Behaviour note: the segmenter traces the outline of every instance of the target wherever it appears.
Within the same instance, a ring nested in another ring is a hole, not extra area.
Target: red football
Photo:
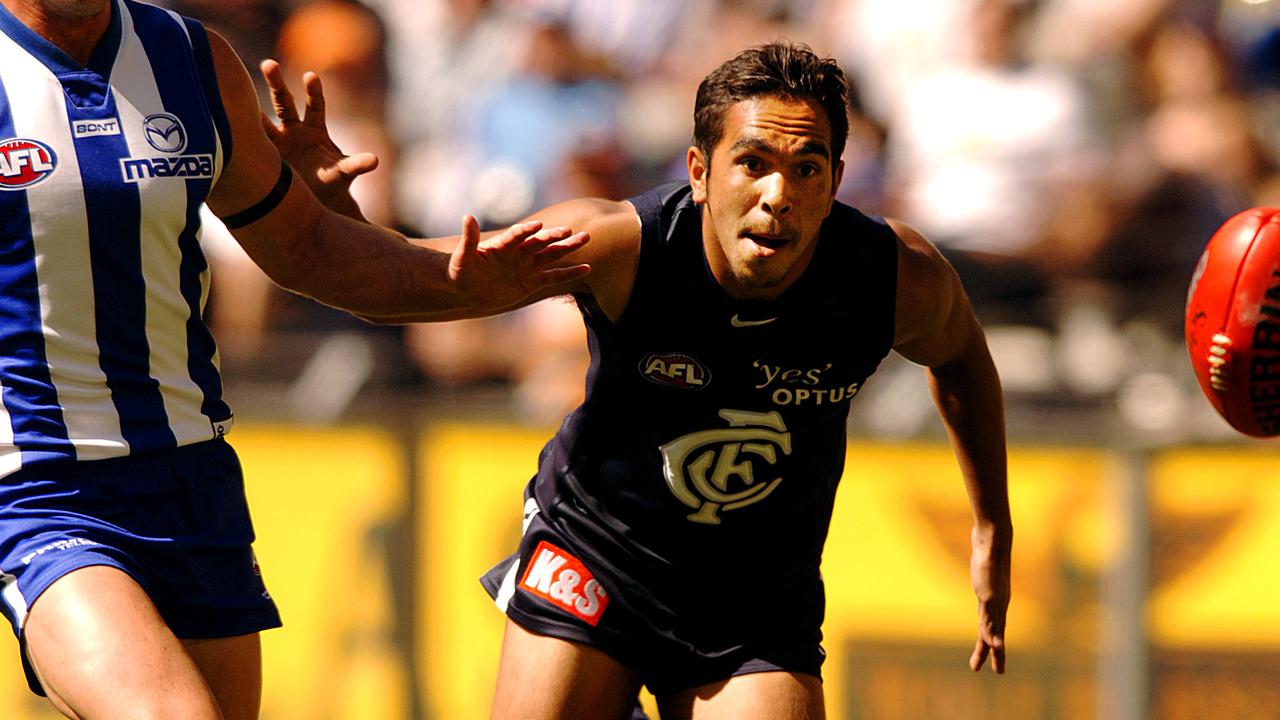
[[[1211,238],[1191,280],[1185,318],[1185,338],[1194,372],[1205,395],[1233,428],[1250,436],[1268,437],[1280,434],[1280,208],[1253,208],[1230,218]]]

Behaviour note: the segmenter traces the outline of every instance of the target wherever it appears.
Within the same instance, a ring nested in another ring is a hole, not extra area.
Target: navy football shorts
[[[525,492],[524,531],[517,553],[495,566],[481,578],[482,585],[509,619],[530,632],[588,645],[605,653],[639,673],[643,683],[654,694],[660,696],[751,673],[777,671],[797,672],[821,678],[821,666],[825,658],[819,627],[807,627],[798,632],[775,633],[764,628],[772,618],[759,618],[753,627],[743,623],[738,632],[711,642],[699,637],[693,623],[658,621],[650,608],[670,605],[617,567],[612,567],[588,548],[569,542],[543,515],[532,494],[532,482]]]
[[[199,639],[236,636],[281,626],[279,614],[263,583],[251,546],[254,537],[238,457],[225,440],[218,439],[194,445],[105,460],[34,465],[0,479],[0,606],[21,642],[27,610],[52,583],[74,570],[90,566],[112,566],[128,574],[147,592],[165,621],[178,638]],[[32,691],[43,694],[23,652],[23,662]]]

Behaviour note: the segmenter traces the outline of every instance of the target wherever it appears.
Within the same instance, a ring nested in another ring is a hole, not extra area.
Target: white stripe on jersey
[[[17,586],[17,578],[11,574],[0,573],[0,599],[10,608],[11,614],[15,620],[15,625],[20,631],[24,628],[29,606]]]
[[[210,421],[201,411],[204,393],[189,376],[186,325],[192,312],[181,292],[180,268],[182,257],[177,239],[186,225],[187,183],[167,178],[148,177],[137,180],[144,234],[159,233],[167,242],[142,242],[142,270],[147,286],[147,338],[150,350],[150,375],[158,381],[170,427],[177,438],[198,437],[210,433]],[[122,13],[122,41],[112,74],[112,83],[125,138],[132,158],[156,155],[145,138],[144,119],[148,113],[138,108],[162,108],[163,104],[145,48],[134,32],[131,14],[126,8]],[[154,225],[161,220],[167,223],[162,226]]]
[[[128,452],[99,360],[87,215],[81,178],[62,88],[57,78],[37,59],[0,32],[0,67],[8,70],[3,74],[16,136],[37,139],[59,148],[58,169],[43,182],[26,189],[34,237],[46,358],[71,441],[76,444],[80,459],[98,459]],[[6,421],[6,428],[12,449],[12,426]]]

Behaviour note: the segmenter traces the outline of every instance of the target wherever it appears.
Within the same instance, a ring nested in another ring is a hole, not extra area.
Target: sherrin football
[[[1205,395],[1232,427],[1248,436],[1269,437],[1280,434],[1280,208],[1252,208],[1231,218],[1212,236],[1200,260],[1190,283],[1185,319],[1185,338],[1194,372]]]

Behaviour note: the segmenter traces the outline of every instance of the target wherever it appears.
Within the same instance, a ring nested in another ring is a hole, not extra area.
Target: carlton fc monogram
[[[780,452],[785,456],[791,454],[791,437],[780,414],[776,411],[765,413],[725,409],[718,414],[730,424],[728,428],[705,430],[687,434],[660,447],[663,460],[663,472],[669,488],[676,498],[696,511],[687,516],[690,521],[706,524],[721,524],[720,512],[738,509],[759,502],[772,493],[782,481],[782,476],[761,482],[756,476],[757,463],[776,464]]]

